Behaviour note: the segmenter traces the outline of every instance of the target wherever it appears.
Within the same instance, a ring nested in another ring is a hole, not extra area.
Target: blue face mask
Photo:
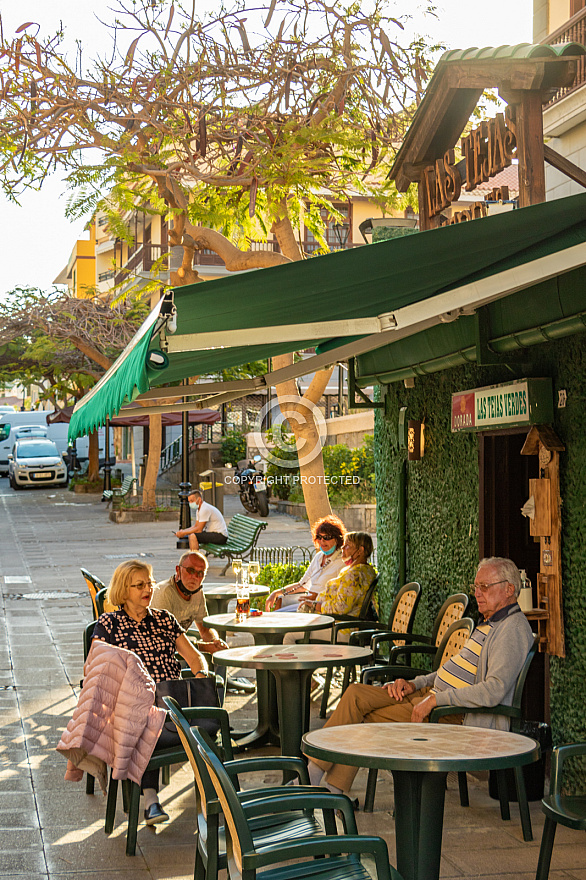
[[[329,556],[333,554],[336,550],[337,548],[335,543],[330,550],[322,550],[325,556]]]

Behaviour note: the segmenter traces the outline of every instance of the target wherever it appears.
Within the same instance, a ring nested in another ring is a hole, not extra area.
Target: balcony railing
[[[107,281],[114,278],[116,274],[115,270],[110,270],[108,271],[102,272],[98,274],[98,281],[101,282]]]
[[[132,273],[136,274],[141,272],[149,272],[155,263],[164,252],[162,245],[144,244],[139,244],[137,248],[133,249],[129,258],[124,266],[115,274],[115,284],[117,285],[127,280]]]
[[[194,264],[201,266],[225,266],[224,260],[213,251],[206,249],[195,251],[194,260]],[[251,241],[249,246],[251,251],[263,251],[265,250],[279,252],[280,249],[276,241],[261,242]]]
[[[131,275],[150,271],[155,263],[161,256],[164,251],[161,245],[139,243],[130,249],[127,261],[124,266],[117,271],[114,277],[116,285],[128,280]],[[201,266],[225,266],[224,260],[214,252],[208,249],[194,251],[194,265]],[[250,242],[251,251],[261,251],[266,250],[280,252],[279,246],[275,240],[266,242]]]
[[[315,239],[311,240],[306,239],[303,243],[304,252],[309,255],[312,255],[323,247]],[[346,249],[350,249],[354,247],[353,243],[350,240],[343,244],[339,242],[329,241],[328,244],[330,252]]]
[[[575,42],[586,45],[586,7],[571,17],[564,25],[545,37],[543,43],[549,45],[561,44]],[[550,106],[557,102],[567,95],[577,90],[586,82],[586,56],[580,56],[577,61],[577,73],[573,85],[569,87],[559,88],[545,106]]]

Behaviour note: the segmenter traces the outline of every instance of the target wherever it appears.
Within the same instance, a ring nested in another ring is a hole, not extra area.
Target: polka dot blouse
[[[181,665],[175,657],[176,639],[185,632],[172,614],[164,610],[150,609],[145,617],[140,623],[131,618],[124,609],[102,614],[96,623],[92,637],[134,652],[139,656],[155,682],[180,678]]]

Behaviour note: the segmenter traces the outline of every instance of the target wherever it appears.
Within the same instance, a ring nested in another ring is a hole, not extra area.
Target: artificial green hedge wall
[[[407,580],[420,580],[423,589],[414,631],[429,632],[440,605],[450,593],[462,590],[473,578],[478,560],[478,461],[476,435],[450,433],[451,393],[528,376],[552,376],[554,388],[554,428],[567,447],[560,457],[563,536],[562,552],[566,658],[551,658],[551,714],[555,742],[586,741],[584,698],[586,679],[586,406],[586,335],[581,335],[532,348],[523,354],[524,361],[531,357],[531,366],[507,367],[460,367],[416,379],[414,388],[406,389],[401,381],[379,391],[385,396],[385,408],[375,411],[375,453],[377,501],[378,561],[381,577],[379,592],[384,616],[399,585],[398,499],[399,475],[407,451],[399,449],[398,426],[400,406],[406,406],[408,418],[425,420],[425,453],[422,461],[407,463]],[[567,407],[557,409],[558,389],[567,389]],[[573,776],[586,782],[586,766]]]

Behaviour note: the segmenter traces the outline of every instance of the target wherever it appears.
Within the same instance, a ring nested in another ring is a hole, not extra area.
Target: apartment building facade
[[[544,136],[549,146],[581,169],[586,169],[586,62],[583,57],[578,63],[578,74],[571,89],[560,89],[544,108],[543,115]],[[534,0],[533,34],[535,43],[555,44],[574,42],[586,45],[586,0]],[[547,199],[560,198],[577,193],[583,192],[584,186],[549,165],[546,168],[546,185]]]

